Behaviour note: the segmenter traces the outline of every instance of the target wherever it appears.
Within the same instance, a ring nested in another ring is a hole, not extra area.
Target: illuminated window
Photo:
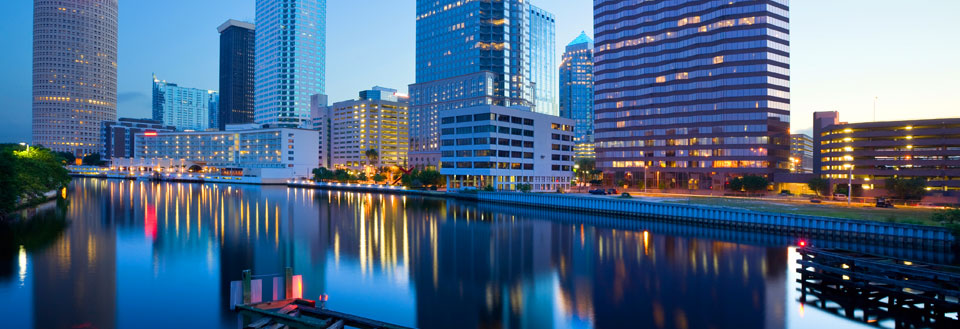
[[[665,76],[660,76],[656,78],[656,83],[664,83],[665,81]]]
[[[713,58],[713,64],[720,64],[724,62],[724,56],[717,56]]]

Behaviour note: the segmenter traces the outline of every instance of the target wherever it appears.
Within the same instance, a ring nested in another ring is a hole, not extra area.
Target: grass
[[[926,208],[904,207],[892,209],[876,208],[871,204],[854,205],[850,207],[844,205],[826,204],[814,204],[807,201],[767,200],[711,197],[687,197],[683,198],[672,198],[662,202],[681,203],[714,206],[720,206],[766,212],[795,214],[875,221],[906,224],[913,224],[933,226],[941,226],[939,222],[932,221],[931,216],[938,210]]]

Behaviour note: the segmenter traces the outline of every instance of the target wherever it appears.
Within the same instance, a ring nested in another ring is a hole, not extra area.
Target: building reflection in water
[[[236,316],[227,310],[229,281],[239,280],[242,269],[252,269],[255,274],[279,273],[288,265],[304,277],[305,298],[330,294],[329,308],[421,328],[525,328],[564,327],[719,328],[785,328],[787,250],[657,234],[653,232],[614,229],[557,220],[557,216],[584,216],[422,197],[268,187],[141,182],[79,179],[73,185],[69,230],[51,247],[35,256],[35,317],[38,328],[57,328],[88,324],[99,329],[117,327],[114,319],[142,319],[148,328],[184,318],[208,326],[235,327]],[[142,241],[149,259],[124,259],[127,250],[117,250],[119,235],[123,246],[130,240]],[[140,296],[143,301],[181,301],[180,305],[154,302],[148,310],[135,303],[117,303],[117,296]],[[264,282],[264,297],[273,296],[271,282]],[[143,262],[151,271],[128,270]]]

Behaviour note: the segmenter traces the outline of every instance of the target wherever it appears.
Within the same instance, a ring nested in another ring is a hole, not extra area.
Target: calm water
[[[252,269],[255,274],[279,273],[287,265],[303,276],[305,298],[329,294],[328,308],[404,325],[427,328],[860,328],[861,324],[800,304],[794,281],[795,252],[785,245],[753,245],[689,236],[640,229],[624,220],[420,197],[322,191],[269,187],[137,182],[80,178],[71,185],[69,206],[54,207],[17,232],[25,244],[0,253],[0,328],[103,328],[236,327],[237,316],[226,308],[230,281],[239,279],[243,269]]]

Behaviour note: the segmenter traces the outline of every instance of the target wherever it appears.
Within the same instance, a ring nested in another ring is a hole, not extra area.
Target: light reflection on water
[[[77,179],[70,189],[70,204],[65,211],[69,227],[44,248],[26,249],[0,271],[0,317],[14,328],[93,328],[236,327],[236,316],[226,309],[229,281],[239,280],[242,269],[252,269],[254,274],[280,273],[287,265],[303,277],[305,298],[330,295],[329,308],[408,326],[435,328],[744,328],[858,327],[854,323],[796,303],[794,253],[786,246],[756,246],[589,223],[588,216],[419,197],[269,187],[159,183],[92,179]]]

